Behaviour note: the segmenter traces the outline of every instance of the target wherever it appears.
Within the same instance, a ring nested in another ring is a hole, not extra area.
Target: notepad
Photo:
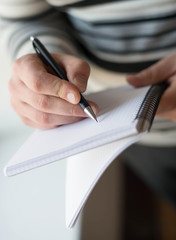
[[[94,101],[99,105],[100,111],[98,117],[98,123],[88,118],[78,122],[66,125],[50,130],[36,130],[26,141],[11,159],[5,167],[4,172],[6,176],[10,176],[14,175],[63,159],[110,143],[133,136],[139,135],[141,133],[149,131],[161,96],[166,87],[167,86],[163,83],[149,87],[135,88],[129,85],[103,91],[86,96],[87,99]]]
[[[104,145],[76,155],[71,157],[67,159],[66,172],[66,177],[65,210],[65,223],[67,228],[73,228],[76,222],[92,191],[101,177],[105,171],[121,152],[129,146],[141,139],[145,133],[144,132],[137,135],[126,138]]]

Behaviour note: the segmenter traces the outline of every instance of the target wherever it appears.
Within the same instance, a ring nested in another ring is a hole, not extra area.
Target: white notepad
[[[144,132],[134,136],[133,136],[110,143],[82,153],[78,154],[67,159],[66,176],[66,193],[65,200],[66,198],[65,209],[65,217],[66,227],[71,228],[75,226],[76,221],[88,198],[95,186],[98,181],[105,171],[116,157],[125,149],[134,143],[141,139],[145,132]]]
[[[99,105],[100,110],[98,118],[98,123],[88,118],[76,123],[66,125],[50,130],[36,130],[16,153],[5,167],[4,172],[6,176],[11,176],[62,159],[115,141],[125,138],[137,135],[142,132],[148,131],[151,125],[154,116],[162,93],[165,88],[164,84],[159,84],[151,87],[135,88],[129,85],[114,89],[110,89],[87,96],[87,99],[94,101]]]

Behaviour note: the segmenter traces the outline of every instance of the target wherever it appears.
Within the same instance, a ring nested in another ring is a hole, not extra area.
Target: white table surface
[[[0,55],[0,134],[0,239],[3,240],[55,240],[71,240],[69,239],[77,240],[79,239],[80,227],[80,223],[78,222],[73,230],[67,230],[65,227],[65,206],[64,202],[65,172],[65,161],[60,161],[10,178],[4,176],[3,171],[4,166],[11,157],[25,140],[34,130],[29,127],[25,126],[10,106],[10,100],[7,85],[11,70],[8,62],[1,52]]]

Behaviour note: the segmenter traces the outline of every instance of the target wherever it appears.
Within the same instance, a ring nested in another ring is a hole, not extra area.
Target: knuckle
[[[41,95],[43,96],[39,96],[35,102],[36,102],[37,107],[41,110],[48,110],[49,106],[47,105],[49,105],[48,102],[49,104],[48,97],[46,96]]]
[[[46,78],[46,74],[42,71],[40,72],[36,73],[38,74],[35,73],[31,78],[31,82],[32,88],[35,92],[39,93],[42,92],[43,86],[43,84],[41,83],[45,82]]]
[[[38,93],[39,92],[40,92],[41,87],[40,78],[37,76],[33,76],[31,79],[31,85],[33,90]]]
[[[57,81],[56,86],[57,84],[56,89],[56,93],[58,97],[63,98],[64,98],[65,94],[65,89],[66,89],[65,85],[66,85],[62,79],[61,81]]]
[[[41,70],[42,71],[38,71],[37,75],[38,79],[41,79],[39,80],[43,82],[47,81],[48,75],[47,77],[46,72]]]
[[[77,116],[78,114],[78,107],[77,109],[78,106],[77,105],[73,105],[70,109],[70,115],[73,116]]]

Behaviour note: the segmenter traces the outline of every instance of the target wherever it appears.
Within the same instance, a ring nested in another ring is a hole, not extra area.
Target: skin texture
[[[9,89],[11,97],[11,105],[25,124],[35,128],[44,129],[48,129],[60,126],[61,125],[79,121],[87,116],[78,104],[80,97],[80,92],[83,93],[86,89],[90,71],[89,65],[84,61],[72,56],[61,54],[52,54],[55,59],[65,71],[69,80],[69,82],[56,77],[51,70],[46,68],[38,57],[34,54],[28,54],[16,60],[13,65],[11,77],[9,83]],[[169,86],[163,95],[157,113],[158,117],[169,119],[176,122],[176,54],[164,59],[144,70],[134,75],[128,75],[127,78],[128,83],[133,85],[136,87],[140,87],[149,85],[164,81],[168,81],[170,85]],[[96,115],[98,112],[98,106],[94,102],[89,102]]]

